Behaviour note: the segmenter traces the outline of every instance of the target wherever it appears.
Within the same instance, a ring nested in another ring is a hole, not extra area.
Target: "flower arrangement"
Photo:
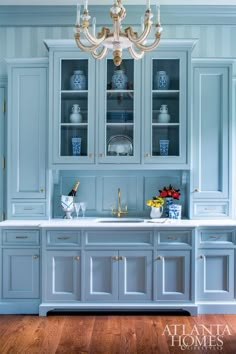
[[[162,197],[158,196],[154,196],[153,198],[146,201],[146,205],[149,206],[159,208],[164,204],[164,199]]]
[[[179,191],[181,190],[174,188],[171,184],[168,186],[164,186],[162,190],[159,190],[159,197],[164,198],[168,198],[168,197],[179,200],[180,195],[181,195]]]

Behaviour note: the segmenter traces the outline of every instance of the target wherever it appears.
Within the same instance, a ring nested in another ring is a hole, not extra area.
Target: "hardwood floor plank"
[[[132,314],[108,314],[104,315],[90,314],[53,314],[47,317],[12,315],[0,315],[0,354],[7,354],[178,354],[182,353],[191,354],[211,353],[232,354],[236,353],[236,315],[212,315],[184,316],[149,314],[138,315]],[[217,326],[226,329],[222,337],[223,343],[222,348],[215,346],[216,342],[214,338]],[[210,336],[209,331],[211,327],[212,334],[212,347],[203,348],[203,337],[207,335],[208,344]],[[191,343],[192,339],[194,344],[182,351],[178,344]],[[206,333],[202,332],[205,326]],[[173,342],[172,335],[176,336]]]

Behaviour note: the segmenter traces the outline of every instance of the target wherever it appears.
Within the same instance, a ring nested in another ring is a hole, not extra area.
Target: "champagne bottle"
[[[68,196],[72,196],[75,197],[76,195],[77,190],[80,183],[78,180],[74,185],[71,191],[69,192]]]

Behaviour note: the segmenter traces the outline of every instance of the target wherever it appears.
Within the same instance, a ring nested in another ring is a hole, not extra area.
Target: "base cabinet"
[[[132,301],[138,301],[151,300],[152,296],[152,251],[139,251],[117,250],[108,251],[104,250],[97,251],[87,251],[85,257],[85,272],[86,276],[85,285],[85,301],[100,301],[104,302],[109,301]]]
[[[190,301],[191,278],[190,251],[184,250],[179,251],[164,251],[156,252],[156,256],[154,262],[154,290],[155,288],[154,296],[155,300],[168,301]]]
[[[39,298],[39,249],[17,249],[3,249],[3,262],[4,266],[3,277],[3,299],[32,299]]]
[[[71,250],[65,251],[52,250],[47,252],[46,259],[47,268],[46,266],[46,279],[45,296],[45,300],[66,301],[80,301],[80,296],[81,289],[80,280],[81,276],[80,275],[81,272],[80,267],[80,252]]]

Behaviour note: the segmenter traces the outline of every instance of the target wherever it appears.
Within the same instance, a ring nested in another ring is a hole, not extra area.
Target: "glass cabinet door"
[[[99,133],[99,163],[135,163],[140,161],[140,148],[138,142],[140,116],[140,71],[133,59],[123,59],[122,63],[120,67],[115,67],[112,59],[107,59],[99,63],[100,65],[98,72],[99,100],[100,105],[98,121]]]
[[[157,58],[149,56],[146,60],[146,66],[150,75],[146,75],[146,88],[147,88],[144,105],[146,114],[147,114],[145,127],[145,140],[144,163],[160,163],[167,164],[186,163],[187,156],[186,155],[186,101],[186,60],[184,55],[177,55],[166,53],[160,53]]]
[[[95,119],[94,110],[94,103],[92,103],[92,98],[95,102],[94,88],[96,83],[91,80],[91,71],[92,69],[90,61],[87,56],[83,57],[81,53],[75,58],[75,54],[71,55],[68,52],[63,55],[57,53],[56,63],[54,71],[55,78],[54,95],[55,104],[54,119],[54,129],[56,144],[54,144],[54,161],[64,163],[94,163],[94,123]]]

